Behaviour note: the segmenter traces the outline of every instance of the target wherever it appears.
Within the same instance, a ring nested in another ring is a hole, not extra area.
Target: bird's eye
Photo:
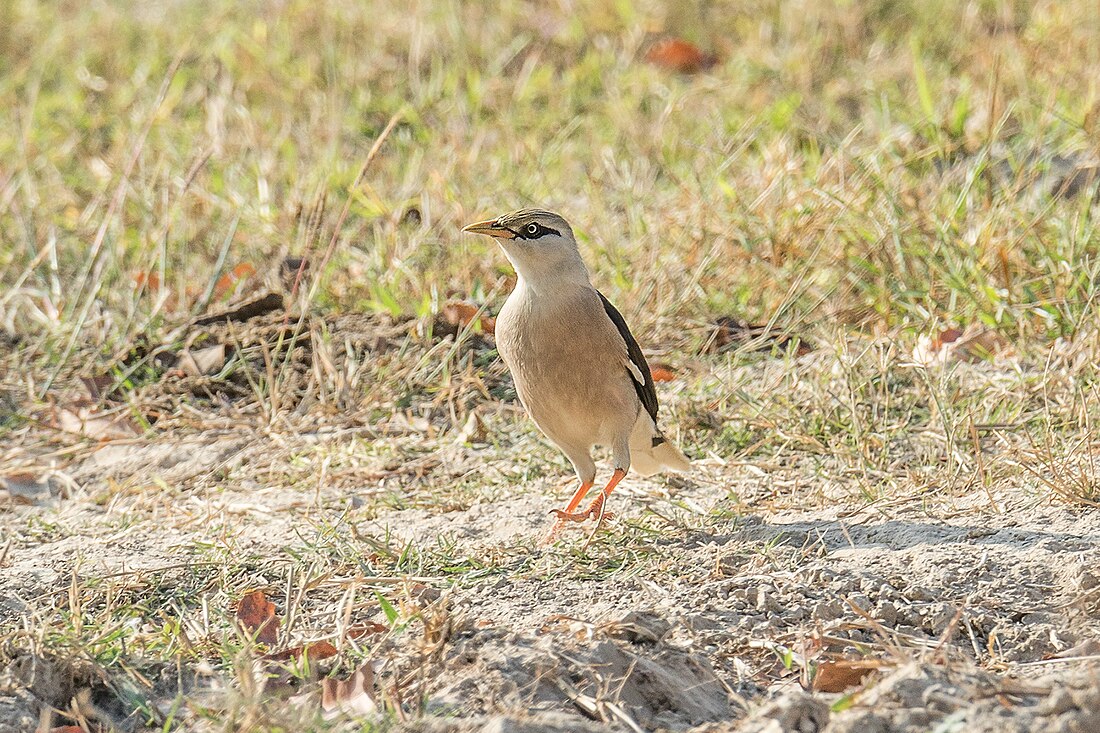
[[[539,225],[536,223],[531,223],[526,226],[526,233],[531,236],[535,236],[539,233],[540,229]]]

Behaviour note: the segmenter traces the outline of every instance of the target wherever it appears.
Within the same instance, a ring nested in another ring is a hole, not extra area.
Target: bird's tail
[[[666,470],[684,472],[690,470],[691,464],[685,455],[670,441],[659,432],[647,413],[643,411],[638,420],[632,433],[630,443],[631,471],[642,476],[648,476]]]

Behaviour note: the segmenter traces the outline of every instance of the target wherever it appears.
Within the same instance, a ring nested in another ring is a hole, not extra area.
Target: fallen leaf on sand
[[[651,367],[651,375],[654,382],[669,382],[675,380],[676,376],[674,371],[667,365],[659,363],[654,363]]]
[[[48,480],[42,480],[34,474],[28,473],[16,473],[0,477],[0,500],[8,498],[18,504],[34,504],[51,497],[51,492]]]
[[[255,635],[256,640],[267,645],[272,646],[277,644],[279,621],[275,614],[275,606],[267,600],[265,594],[258,590],[249,593],[242,598],[238,604],[236,612],[237,618],[244,628]]]
[[[1010,349],[1006,339],[994,331],[978,324],[971,324],[964,329],[949,328],[931,335],[923,335],[919,337],[911,355],[912,362],[927,367],[963,361],[980,361],[990,357],[1004,354]]]
[[[713,55],[705,53],[692,43],[680,38],[670,37],[656,41],[648,50],[645,57],[648,62],[656,66],[675,72],[688,74],[697,72],[713,66],[717,62],[717,58]]]
[[[472,324],[483,332],[492,335],[495,330],[495,319],[482,313],[479,317],[480,308],[470,302],[453,300],[447,302],[441,311],[441,316],[444,323],[451,327],[450,332],[455,332]]]
[[[224,274],[216,281],[213,292],[214,298],[221,299],[232,293],[238,284],[250,277],[256,272],[255,267],[248,263],[240,263],[229,272]]]
[[[354,625],[348,628],[346,635],[349,638],[357,640],[371,635],[387,633],[390,628],[383,624],[372,621]]]
[[[334,645],[326,641],[318,641],[296,646],[264,655],[262,659],[273,661],[287,661],[305,656],[312,662],[327,659],[337,655],[338,651]]]
[[[860,684],[866,675],[882,666],[882,663],[876,660],[837,660],[833,661],[822,661],[817,666],[812,685],[813,691],[832,693],[839,693]]]
[[[372,663],[368,662],[361,666],[348,680],[338,680],[334,678],[325,678],[322,682],[322,709],[329,715],[339,712],[354,716],[365,716],[373,713],[378,709],[373,697],[374,671]]]
[[[195,350],[186,350],[179,355],[178,367],[186,376],[206,376],[218,373],[225,366],[227,355],[227,348],[224,343]]]
[[[142,430],[131,420],[128,414],[117,412],[111,414],[99,413],[91,403],[82,400],[76,402],[70,407],[57,409],[54,418],[54,425],[64,431],[100,440],[109,440],[131,438],[141,434]]]

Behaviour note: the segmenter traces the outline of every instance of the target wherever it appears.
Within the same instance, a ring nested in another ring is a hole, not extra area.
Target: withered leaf
[[[441,312],[441,319],[450,328],[445,330],[452,334],[472,324],[486,334],[493,335],[495,331],[495,319],[482,313],[479,317],[480,308],[474,304],[464,301],[451,300],[446,303]]]
[[[927,367],[963,361],[971,362],[1006,353],[1011,349],[1006,339],[998,333],[975,322],[963,329],[953,327],[928,335],[920,335],[911,355],[912,362]]]
[[[459,432],[457,438],[457,442],[462,443],[483,443],[488,441],[488,432],[482,419],[475,409],[475,411],[471,411],[463,427]]]
[[[656,41],[648,50],[645,57],[648,62],[654,65],[667,70],[686,74],[695,73],[713,66],[718,61],[714,55],[705,53],[694,44],[681,38],[669,37]]]
[[[98,375],[90,377],[80,377],[81,382],[89,399],[95,402],[98,402],[110,396],[114,391],[116,379],[111,375]]]
[[[876,660],[829,660],[821,662],[817,665],[811,688],[818,692],[837,693],[842,692],[861,683],[864,677],[874,670],[881,668],[882,663]]]
[[[371,635],[387,633],[390,628],[383,624],[371,621],[354,625],[348,628],[346,634],[348,638],[357,640]]]
[[[180,354],[178,365],[180,370],[187,376],[206,376],[215,374],[223,369],[227,358],[227,347],[224,343],[195,350],[186,350]]]
[[[365,716],[374,713],[377,708],[373,695],[374,669],[370,662],[363,664],[348,680],[339,680],[331,678],[322,679],[322,709],[327,713],[341,712],[354,716]]]
[[[257,590],[247,594],[239,601],[236,613],[238,621],[251,633],[255,635],[256,640],[269,646],[275,645],[278,637],[279,620],[275,613],[275,606],[267,600],[263,591]]]
[[[667,365],[660,363],[653,363],[650,370],[654,382],[669,382],[675,380],[676,376],[674,371]]]
[[[28,473],[16,473],[0,477],[0,499],[4,498],[5,492],[11,500],[19,504],[34,504],[50,497],[51,493],[48,480],[42,480],[34,474]]]
[[[99,440],[109,440],[131,438],[141,434],[142,430],[131,420],[128,414],[120,412],[108,413],[97,412],[94,405],[85,400],[78,400],[70,407],[57,410],[54,417],[54,425],[64,431]]]
[[[305,656],[311,661],[320,661],[338,655],[338,649],[328,641],[318,641],[296,646],[263,655],[263,659],[274,661],[287,661]]]
[[[1093,639],[1087,639],[1079,644],[1049,656],[1050,659],[1069,659],[1079,657],[1088,657],[1100,655],[1100,641]]]

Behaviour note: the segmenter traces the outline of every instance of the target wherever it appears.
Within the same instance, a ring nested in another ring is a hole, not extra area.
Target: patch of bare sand
[[[4,520],[12,526],[38,515],[44,530],[19,535],[0,578],[0,613],[10,622],[25,623],[71,585],[74,575],[93,580],[120,574],[170,584],[174,567],[203,575],[201,548],[219,544],[229,531],[237,558],[282,559],[308,533],[334,532],[361,540],[360,553],[382,541],[427,552],[443,542],[452,557],[477,559],[467,569],[426,580],[443,591],[452,631],[431,654],[397,636],[378,649],[397,673],[416,670],[416,692],[425,702],[427,719],[408,724],[409,730],[546,731],[631,730],[756,731],[1096,730],[1100,682],[1088,664],[1045,659],[1098,637],[1100,533],[1093,513],[1033,500],[1028,491],[996,497],[996,511],[984,493],[893,506],[730,512],[726,486],[759,481],[753,474],[704,466],[697,478],[678,483],[636,481],[614,497],[621,518],[583,550],[586,534],[575,530],[557,548],[540,549],[534,540],[547,528],[547,511],[569,492],[559,479],[536,479],[507,492],[453,504],[381,510],[355,498],[379,490],[318,487],[316,495],[263,481],[270,446],[250,435],[223,435],[217,439],[104,447],[68,470],[82,489],[51,506],[8,508]],[[804,691],[807,666],[823,655],[884,660],[850,695]],[[0,690],[0,722],[25,720],[36,704],[16,670],[7,669]],[[465,448],[449,456],[455,463],[492,461],[489,453]],[[144,486],[128,504],[118,485]]]

